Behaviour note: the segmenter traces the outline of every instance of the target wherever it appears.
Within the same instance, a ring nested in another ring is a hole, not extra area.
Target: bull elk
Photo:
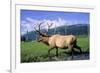
[[[36,30],[39,34],[41,36],[38,38],[38,42],[42,42],[50,47],[49,51],[48,49],[48,53],[50,56],[50,51],[54,49],[56,49],[56,56],[58,56],[58,49],[71,49],[71,53],[72,51],[71,55],[72,53],[72,58],[73,60],[73,56],[74,48],[78,49],[82,54],[81,48],[77,45],[77,38],[73,35],[65,35],[67,36],[63,35],[57,34],[50,36],[46,34],[41,33],[40,31]]]
[[[45,44],[50,46],[50,50],[49,48],[48,53],[50,56],[50,52],[52,49],[56,49],[56,56],[58,56],[58,51],[59,47],[61,49],[68,49],[66,48],[71,49],[72,54],[72,58],[73,60],[73,56],[74,48],[78,49],[82,54],[81,48],[77,45],[77,38],[73,35],[68,35],[66,36],[57,34],[55,35],[49,36],[45,34],[43,34],[39,32],[40,34],[40,38],[39,36],[38,42],[43,42]]]

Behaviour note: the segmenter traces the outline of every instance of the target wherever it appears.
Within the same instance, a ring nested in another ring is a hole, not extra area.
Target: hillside
[[[76,25],[62,26],[55,28],[49,29],[49,33],[48,31],[49,35],[58,34],[67,35],[71,34],[76,35],[89,35],[89,25],[87,24],[76,24]],[[21,40],[29,40],[27,41],[32,40],[36,40],[38,36],[38,34],[34,31],[30,31],[32,32],[28,32],[28,33],[21,36]],[[56,28],[56,32],[55,30]],[[42,29],[42,31],[43,31],[43,30]]]

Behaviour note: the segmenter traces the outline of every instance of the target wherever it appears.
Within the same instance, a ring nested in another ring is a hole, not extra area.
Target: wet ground
[[[52,57],[52,58],[48,60],[55,61],[62,61],[75,60],[89,60],[90,57],[88,52],[85,52],[81,54],[79,53],[75,53],[73,57],[73,60],[71,54],[67,55],[69,54],[65,55],[67,54],[62,54],[58,57],[54,56],[56,57]]]

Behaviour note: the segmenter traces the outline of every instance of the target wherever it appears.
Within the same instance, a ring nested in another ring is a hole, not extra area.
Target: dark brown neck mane
[[[49,42],[49,37],[44,37],[44,41],[41,41],[47,45],[49,45],[48,40]]]

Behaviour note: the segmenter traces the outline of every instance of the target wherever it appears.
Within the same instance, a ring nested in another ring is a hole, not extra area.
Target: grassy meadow
[[[53,61],[51,60],[50,60],[48,56],[48,52],[49,46],[46,45],[42,43],[38,42],[35,40],[34,41],[26,42],[21,41],[21,61],[22,63],[31,62],[40,62]],[[83,52],[89,52],[89,38],[86,36],[78,36],[77,40],[77,44],[80,46],[81,46]],[[67,49],[66,49],[59,49],[59,60],[68,56],[69,55],[62,52],[66,52],[64,51],[69,52],[71,51]],[[51,56],[55,57],[55,56],[56,52],[55,54],[56,50],[54,48],[51,52]],[[77,49],[76,51],[78,51]]]

